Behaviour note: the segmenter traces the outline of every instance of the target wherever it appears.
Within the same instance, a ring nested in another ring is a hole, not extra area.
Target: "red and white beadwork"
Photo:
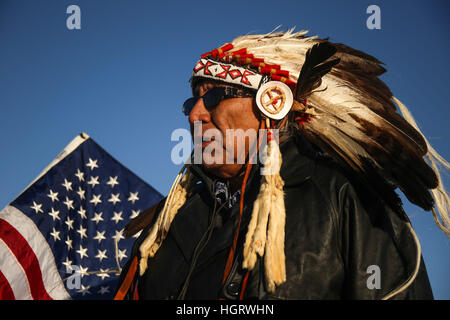
[[[267,82],[268,78],[256,72],[246,68],[209,59],[201,58],[193,69],[192,77],[200,77],[212,79],[246,87],[252,89],[257,90],[263,83]]]

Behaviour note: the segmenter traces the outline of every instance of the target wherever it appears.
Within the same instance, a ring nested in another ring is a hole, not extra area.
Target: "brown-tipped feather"
[[[161,209],[162,205],[165,201],[166,197],[159,202],[155,204],[151,207],[147,209],[135,218],[130,221],[124,228],[124,234],[125,238],[129,238],[136,234],[145,228],[152,222],[156,212]]]
[[[333,66],[339,63],[339,59],[327,60],[336,53],[336,49],[330,42],[321,42],[314,45],[307,51],[304,63],[300,72],[298,79],[295,97],[297,100],[304,99],[315,89],[319,87],[321,83],[321,78],[331,70]]]

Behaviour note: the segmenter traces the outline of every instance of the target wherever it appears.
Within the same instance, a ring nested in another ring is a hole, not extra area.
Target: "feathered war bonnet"
[[[255,203],[245,240],[243,267],[249,270],[253,269],[258,255],[264,258],[266,285],[270,292],[286,280],[284,244],[285,211],[282,179],[279,174],[281,158],[276,139],[271,138],[271,123],[281,123],[288,117],[295,120],[296,127],[306,139],[343,166],[357,173],[362,179],[375,188],[382,186],[377,192],[389,204],[391,195],[385,189],[386,183],[401,190],[411,202],[427,210],[432,210],[435,221],[446,234],[450,236],[449,198],[442,184],[437,166],[437,161],[449,169],[450,165],[429,144],[418,128],[407,108],[393,96],[390,90],[378,77],[386,71],[376,58],[342,44],[334,44],[326,40],[306,36],[307,31],[294,32],[290,30],[286,32],[274,32],[264,35],[248,35],[239,37],[221,47],[203,54],[193,69],[192,79],[207,79],[232,84],[256,92],[256,101],[264,118],[272,120],[265,123],[269,138],[266,147],[268,158],[264,165],[267,174],[262,174],[261,188]],[[193,175],[185,164],[171,188],[162,210],[141,247],[140,274],[145,273],[148,257],[154,256],[168,232],[171,222],[196,182]],[[410,224],[409,226],[418,246],[418,262],[420,262],[420,246]],[[396,111],[397,105],[405,118],[401,117]],[[434,209],[435,204],[439,213],[440,221]],[[425,160],[425,156],[429,160],[431,168]]]

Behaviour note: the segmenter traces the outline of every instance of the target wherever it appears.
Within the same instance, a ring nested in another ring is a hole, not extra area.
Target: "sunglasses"
[[[232,87],[214,87],[206,92],[203,96],[199,97],[192,97],[186,100],[183,105],[182,110],[185,115],[188,116],[199,99],[203,99],[204,104],[207,109],[210,110],[216,106],[222,101],[226,99],[242,97],[255,97],[254,93],[244,91],[244,90]]]

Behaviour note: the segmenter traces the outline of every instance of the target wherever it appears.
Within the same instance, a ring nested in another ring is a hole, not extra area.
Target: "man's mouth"
[[[201,142],[202,140],[202,149],[207,148],[205,147],[216,140],[215,137],[202,137]]]
[[[204,136],[198,136],[194,138],[194,142],[197,144],[201,144],[202,149],[205,149],[207,145],[208,145],[213,142],[215,142],[216,143],[220,141],[215,139],[217,138],[213,136],[210,137]]]

